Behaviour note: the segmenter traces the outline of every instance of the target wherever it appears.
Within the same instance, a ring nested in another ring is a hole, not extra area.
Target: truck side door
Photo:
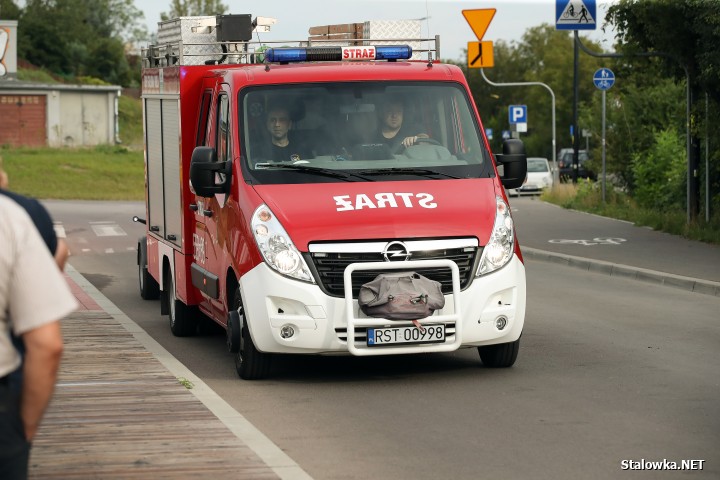
[[[218,194],[208,198],[197,197],[198,201],[202,202],[203,208],[196,227],[197,240],[201,242],[205,260],[203,276],[203,284],[201,290],[206,301],[202,305],[203,309],[214,318],[224,322],[226,314],[220,293],[220,278],[223,278],[223,253],[227,245],[227,232],[225,228],[225,207],[227,198],[227,194]],[[227,84],[219,84],[214,87],[213,104],[208,114],[208,128],[206,132],[205,145],[215,147],[217,154],[217,162],[222,163],[231,160],[231,141],[230,90]]]

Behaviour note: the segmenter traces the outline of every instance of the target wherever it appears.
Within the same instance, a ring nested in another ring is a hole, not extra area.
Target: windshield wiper
[[[283,169],[292,170],[315,174],[323,175],[328,177],[337,178],[347,181],[354,181],[350,178],[355,178],[370,182],[375,181],[359,175],[352,173],[343,172],[331,169],[308,166],[301,164],[269,163],[256,164],[256,169],[262,170],[275,169]]]
[[[363,170],[359,171],[360,174],[367,175],[384,175],[407,174],[427,177],[438,176],[455,179],[460,179],[464,178],[429,169],[407,168],[397,168],[375,169]]]

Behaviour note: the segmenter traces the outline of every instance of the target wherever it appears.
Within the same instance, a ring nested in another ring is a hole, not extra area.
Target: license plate
[[[428,343],[441,343],[445,341],[445,324],[439,325],[424,325],[422,330],[414,326],[382,328],[367,328],[367,346],[371,347],[389,345],[407,344]]]

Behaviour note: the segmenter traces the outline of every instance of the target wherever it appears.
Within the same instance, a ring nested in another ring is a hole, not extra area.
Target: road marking
[[[127,234],[117,223],[113,222],[109,222],[89,222],[91,227],[97,237],[116,236],[127,236]]]
[[[560,244],[577,244],[587,246],[600,245],[598,244],[607,245],[619,245],[628,240],[621,238],[613,238],[597,237],[591,240],[577,239],[554,239],[548,240],[549,243]]]
[[[66,232],[62,223],[60,222],[54,222],[54,225],[53,225],[57,238],[67,238],[66,236]]]
[[[106,250],[105,248],[105,253],[110,254],[114,253],[114,249],[112,248],[107,248]]]

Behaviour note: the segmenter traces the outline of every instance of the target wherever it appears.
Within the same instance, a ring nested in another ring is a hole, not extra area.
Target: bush
[[[680,135],[672,129],[667,129],[655,134],[655,142],[646,155],[638,154],[634,156],[632,168],[635,180],[634,198],[640,206],[652,209],[664,210],[670,208],[683,209],[684,205],[686,182],[685,146]]]

